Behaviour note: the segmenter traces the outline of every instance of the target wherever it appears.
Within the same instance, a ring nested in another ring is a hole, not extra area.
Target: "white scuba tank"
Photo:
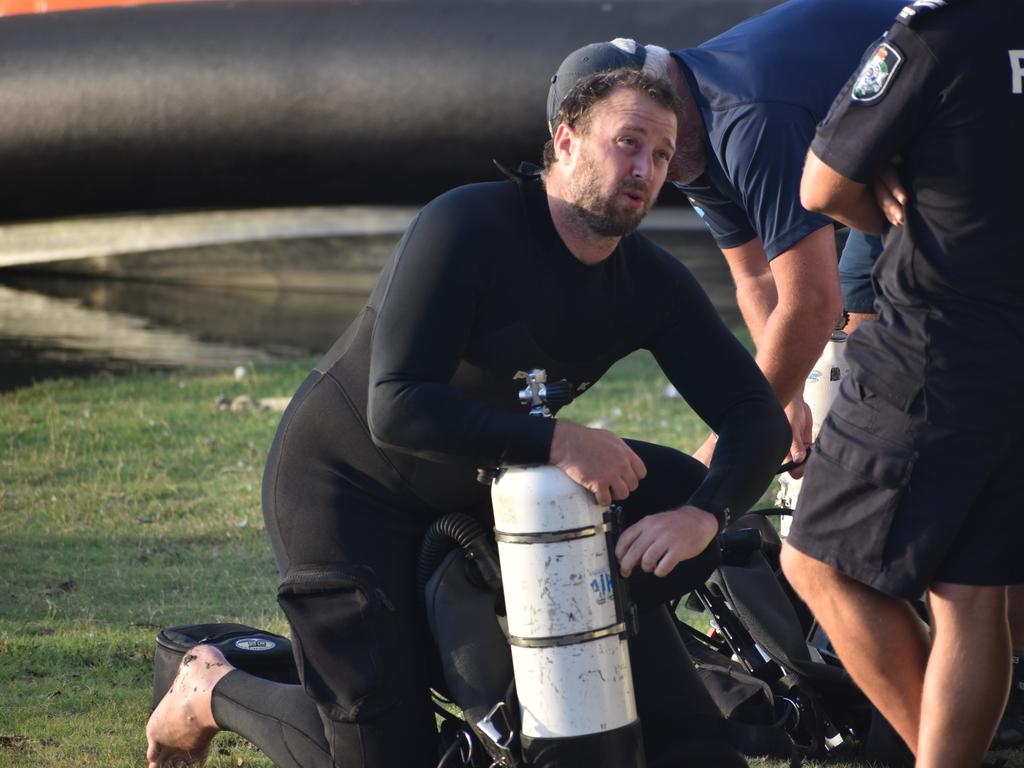
[[[804,399],[810,409],[812,421],[811,436],[812,442],[816,439],[821,426],[837,394],[841,383],[849,374],[850,370],[845,358],[845,345],[848,337],[846,333],[837,329],[832,334],[821,355],[806,378],[803,393]],[[780,487],[776,500],[776,506],[795,509],[803,479],[793,479],[788,473],[781,476],[779,482]],[[781,535],[787,535],[792,518],[783,516],[781,520]]]
[[[606,766],[644,766],[627,640],[629,625],[623,606],[621,581],[608,543],[617,529],[616,511],[597,505],[592,494],[554,466],[505,467],[492,484],[492,501],[517,695],[521,711],[521,734],[525,758],[532,764]],[[538,388],[543,394],[543,370],[529,373],[536,413],[547,414],[546,406],[537,399]],[[531,391],[529,387],[520,396],[524,401]],[[541,756],[536,764],[530,755]]]

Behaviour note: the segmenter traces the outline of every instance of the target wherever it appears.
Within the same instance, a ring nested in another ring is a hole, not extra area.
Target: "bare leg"
[[[994,748],[1005,748],[1018,746],[1024,743],[1024,585],[1011,585],[1007,589],[1009,627],[1013,652],[1013,659],[1011,679],[1011,688],[1007,704],[993,743]]]
[[[149,768],[173,768],[198,764],[205,760],[210,742],[219,729],[212,715],[211,700],[214,685],[233,668],[216,647],[200,645],[190,650],[184,657],[171,687],[149,719],[146,730],[148,745],[146,756]]]
[[[782,553],[782,566],[787,578],[824,628],[849,674],[915,753],[920,719],[922,693],[928,656],[928,637],[924,626],[906,601],[887,596],[847,577],[830,566],[812,558],[785,543]]]
[[[1012,646],[1017,656],[1024,656],[1024,585],[1012,585],[1007,588],[1008,614]]]
[[[1009,687],[1011,646],[1006,613],[1006,588],[943,584],[934,584],[930,592],[930,605],[934,623],[932,651],[925,679],[917,765],[921,768],[951,768],[979,765],[987,749],[1004,708]]]

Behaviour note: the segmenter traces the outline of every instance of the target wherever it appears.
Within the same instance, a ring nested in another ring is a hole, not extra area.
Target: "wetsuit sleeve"
[[[814,135],[815,119],[805,109],[787,104],[767,103],[737,107],[733,125],[722,151],[726,174],[733,187],[738,191],[743,209],[762,243],[769,260],[788,250],[800,240],[832,222],[828,217],[805,210],[799,202],[800,181],[807,149]]]
[[[910,29],[898,22],[861,66],[858,74],[850,80],[835,101],[830,112],[818,128],[811,146],[813,153],[840,175],[862,184],[869,184],[884,165],[893,159],[900,149],[908,143],[928,110],[930,77],[938,63],[925,43]]]
[[[718,435],[718,442],[709,471],[688,502],[715,515],[721,524],[728,508],[735,515],[741,514],[755,503],[770,483],[789,447],[790,431],[785,415],[770,386],[750,354],[728,329],[695,278],[679,264],[672,320],[652,339],[648,347],[666,375],[690,406]]]
[[[553,420],[534,418],[522,413],[500,411],[450,383],[473,334],[479,303],[487,285],[489,254],[494,250],[493,229],[488,224],[487,204],[464,199],[474,190],[471,186],[441,197],[420,213],[399,245],[379,301],[371,345],[368,418],[371,435],[377,444],[433,460],[463,459],[478,466],[547,463],[554,426]],[[497,196],[493,204],[506,199]]]

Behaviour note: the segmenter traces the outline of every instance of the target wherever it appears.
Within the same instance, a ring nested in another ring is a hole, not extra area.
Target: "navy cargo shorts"
[[[882,243],[880,237],[863,233],[857,230],[850,231],[839,261],[839,278],[846,311],[865,314],[874,313],[875,292],[871,277],[874,266],[882,251]]]
[[[1024,435],[1019,432],[992,433],[928,424],[922,398],[905,412],[848,378],[843,383],[810,455],[788,542],[798,550],[881,592],[908,599],[918,598],[930,584],[938,582],[973,585],[1000,585],[1024,582],[1024,514],[1019,487],[1024,479]]]

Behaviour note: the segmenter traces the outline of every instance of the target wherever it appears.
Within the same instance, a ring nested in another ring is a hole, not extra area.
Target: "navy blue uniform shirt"
[[[866,49],[884,34],[904,4],[904,0],[793,0],[748,20],[697,48],[675,52],[698,105],[710,140],[706,173],[688,185],[676,185],[686,194],[721,248],[735,247],[760,237],[769,260],[793,246],[797,241],[831,222],[830,218],[804,210],[799,201],[799,186],[805,156],[816,126],[826,115],[835,97],[855,69]]]

